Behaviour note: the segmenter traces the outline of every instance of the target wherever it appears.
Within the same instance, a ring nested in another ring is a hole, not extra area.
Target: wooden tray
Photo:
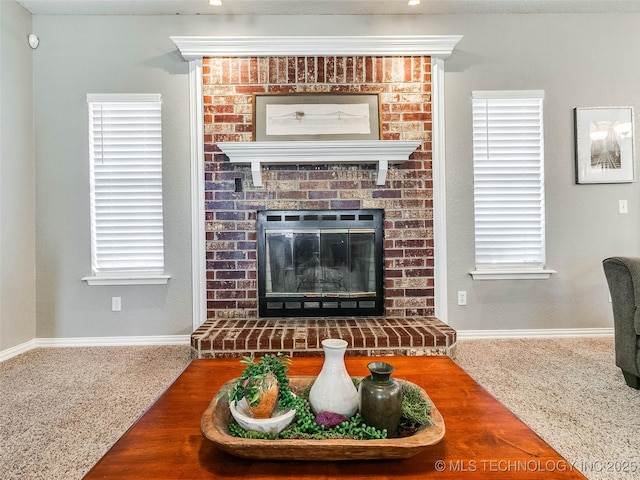
[[[201,421],[201,431],[204,436],[213,442],[222,450],[238,457],[268,460],[281,460],[322,461],[378,459],[400,459],[414,456],[442,439],[445,433],[444,421],[440,413],[423,389],[422,393],[431,403],[431,415],[434,425],[424,428],[410,437],[379,440],[360,440],[338,439],[316,440],[292,439],[265,440],[261,439],[249,439],[234,437],[229,434],[228,427],[231,416],[226,394],[216,402],[216,395],[203,415]],[[315,377],[293,376],[289,378],[291,391],[302,388],[312,382]],[[227,389],[229,385],[224,385],[221,390]]]

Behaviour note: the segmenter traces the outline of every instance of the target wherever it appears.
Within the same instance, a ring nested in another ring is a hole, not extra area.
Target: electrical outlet
[[[459,291],[457,292],[458,298],[458,305],[462,306],[467,305],[467,292],[465,291]]]
[[[112,297],[112,311],[117,312],[121,311],[121,306],[122,308],[121,301],[121,297]]]
[[[619,200],[619,213],[622,214],[627,214],[628,212],[628,205],[627,200]]]

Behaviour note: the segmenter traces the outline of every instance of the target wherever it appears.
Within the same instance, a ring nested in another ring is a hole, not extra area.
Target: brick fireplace
[[[283,56],[279,57],[226,57],[204,58],[203,63],[207,309],[207,321],[191,335],[194,354],[200,358],[283,351],[292,356],[321,354],[320,340],[331,336],[344,338],[351,344],[350,353],[360,355],[403,355],[454,354],[456,341],[455,331],[434,316],[434,251],[431,152],[431,60],[425,56]],[[258,318],[256,232],[257,212],[263,210],[342,210],[347,209],[382,209],[384,213],[384,315],[375,317],[283,318]],[[380,93],[381,140],[419,140],[421,145],[406,162],[390,165],[386,185],[376,185],[376,165],[359,164],[355,165],[333,164],[270,166],[262,167],[263,187],[254,187],[249,166],[233,165],[217,146],[218,142],[249,142],[253,140],[252,109],[253,93]]]

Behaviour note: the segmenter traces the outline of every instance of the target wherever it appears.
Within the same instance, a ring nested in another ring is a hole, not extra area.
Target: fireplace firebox
[[[257,217],[258,291],[260,316],[266,317],[382,315],[384,311],[383,278],[383,210],[368,210],[290,211],[259,211]]]

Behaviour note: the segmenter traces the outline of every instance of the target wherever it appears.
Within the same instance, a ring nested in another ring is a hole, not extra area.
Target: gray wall
[[[26,40],[31,30],[31,14],[13,2],[0,2],[0,226],[0,351],[33,340],[36,331],[35,300],[35,238],[33,124],[33,92],[32,85],[33,53]]]
[[[189,199],[188,68],[169,39],[169,35],[341,35],[460,34],[465,36],[446,65],[448,258],[449,323],[457,329],[581,328],[611,326],[610,307],[600,264],[604,257],[615,254],[638,255],[638,184],[578,186],[574,184],[572,110],[576,106],[638,105],[640,64],[628,53],[640,41],[640,15],[623,15],[494,15],[472,16],[311,17],[139,16],[33,16],[34,30],[41,36],[41,45],[35,55],[34,87],[36,130],[37,280],[37,337],[188,334],[191,330]],[[165,179],[165,214],[167,270],[173,275],[167,286],[115,287],[91,287],[79,279],[90,273],[87,146],[85,94],[103,92],[157,92],[163,95]],[[545,89],[548,267],[559,271],[548,281],[472,281],[467,273],[473,268],[472,159],[471,155],[470,94],[475,89]],[[468,291],[468,307],[455,306],[456,290]],[[122,296],[123,312],[110,312],[110,296]],[[629,200],[629,215],[617,215],[617,200]]]
[[[173,17],[133,17],[33,16],[34,28],[41,40],[35,59],[35,77],[37,245],[37,336],[41,338],[184,335],[192,332],[190,229],[190,157],[189,143],[188,64],[180,59],[168,37],[173,29],[167,24]],[[91,275],[88,170],[87,93],[158,93],[162,95],[165,253],[166,272],[172,276],[167,285],[111,286],[90,286],[80,278]],[[111,312],[111,296],[121,296],[122,312]]]
[[[612,315],[601,261],[609,255],[639,255],[640,201],[638,183],[610,185],[575,185],[573,111],[575,107],[606,106],[640,106],[640,63],[628,48],[640,42],[639,15],[514,15],[485,17],[481,23],[470,17],[455,18],[448,24],[451,31],[466,35],[446,67],[448,244],[449,322],[457,329],[531,329],[612,327]],[[473,266],[472,159],[470,113],[470,91],[486,89],[544,89],[546,217],[547,267],[558,271],[549,280],[513,281],[473,281],[467,273]],[[468,290],[468,307],[456,306],[457,290]],[[619,199],[629,200],[629,214],[618,214]]]

